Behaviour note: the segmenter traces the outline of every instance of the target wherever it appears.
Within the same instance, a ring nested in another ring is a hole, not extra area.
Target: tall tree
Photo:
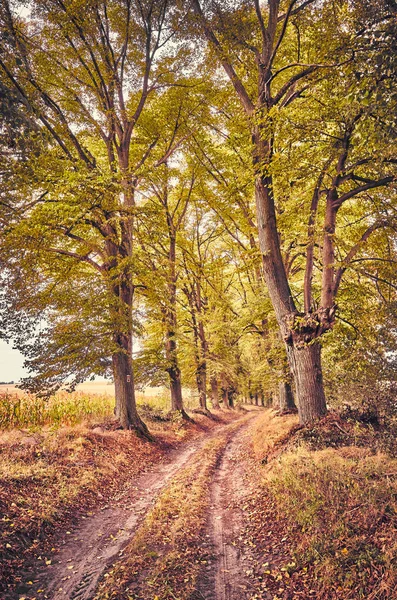
[[[291,106],[299,105],[309,89],[313,96],[325,74],[336,73],[351,82],[355,57],[354,53],[360,33],[352,23],[355,9],[344,5],[339,9],[335,3],[323,3],[312,0],[302,2],[270,0],[265,8],[256,0],[251,3],[243,2],[231,7],[215,2],[202,4],[199,0],[193,0],[194,14],[211,47],[211,54],[216,56],[227,75],[239,99],[246,116],[247,131],[251,134],[258,233],[266,284],[285,343],[298,397],[300,421],[306,423],[325,414],[326,407],[321,364],[321,336],[334,326],[336,311],[335,298],[339,283],[334,267],[335,257],[334,239],[336,216],[340,206],[346,201],[368,190],[388,185],[395,179],[386,167],[376,177],[370,171],[364,175],[355,173],[356,167],[372,163],[371,159],[352,167],[346,178],[346,163],[352,136],[358,117],[353,116],[345,128],[339,155],[330,158],[336,171],[328,193],[323,241],[323,275],[320,305],[309,303],[300,311],[293,293],[287,267],[283,258],[277,218],[277,182],[274,174],[278,158],[275,148],[281,124],[285,122]],[[363,29],[367,32],[392,19],[389,3],[379,3],[382,12],[375,18],[370,14]],[[319,183],[315,189],[308,227],[311,234],[323,177],[320,172]],[[310,292],[312,245],[309,241],[305,295],[308,300]],[[340,90],[340,102],[346,96],[345,90]],[[330,157],[325,160],[328,169]],[[256,73],[256,83],[251,74]],[[343,273],[343,267],[337,272]]]
[[[60,0],[29,3],[29,16],[21,16],[13,4],[5,0],[0,9],[2,39],[0,67],[10,87],[51,140],[51,156],[31,180],[34,205],[23,217],[36,219],[36,229],[32,228],[32,235],[38,241],[42,233],[51,239],[51,246],[43,244],[40,254],[50,264],[50,255],[59,254],[70,269],[82,263],[100,278],[105,289],[112,330],[111,336],[112,368],[116,391],[116,414],[124,428],[133,428],[146,435],[147,429],[136,410],[132,361],[133,247],[134,214],[140,175],[158,140],[137,129],[152,97],[162,88],[175,82],[175,72],[186,56],[176,43],[172,44],[179,13],[167,0],[135,2],[129,0],[93,1],[86,3],[64,2]],[[40,216],[49,218],[49,227],[43,218],[40,223]]]

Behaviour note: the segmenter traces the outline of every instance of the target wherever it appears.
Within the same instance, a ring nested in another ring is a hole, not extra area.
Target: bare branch
[[[87,255],[80,255],[71,251],[68,251],[61,249],[50,247],[47,248],[45,248],[46,251],[51,252],[69,257],[74,259],[80,262],[85,262],[89,264],[94,268],[101,273],[106,269],[102,266],[97,263]]]

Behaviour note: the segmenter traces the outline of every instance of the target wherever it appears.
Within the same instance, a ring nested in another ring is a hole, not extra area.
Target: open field
[[[113,382],[107,381],[88,381],[78,385],[76,389],[78,391],[90,394],[110,395],[114,397],[114,386]],[[167,394],[167,389],[160,387],[150,387],[152,388],[147,388],[142,392],[138,392],[137,396],[150,397],[154,397],[161,394]],[[23,392],[14,384],[0,384],[0,394],[6,392],[22,394]]]
[[[14,386],[4,385],[0,387],[0,429],[24,428],[48,425],[49,426],[74,425],[85,422],[89,423],[105,419],[112,419],[114,412],[114,384],[105,382],[88,382],[79,385],[74,393],[61,390],[49,398],[41,398],[23,391]],[[143,392],[137,392],[136,397],[139,412],[144,415],[149,412],[158,411],[165,414],[171,410],[170,392],[166,389],[158,387],[156,388],[149,388]],[[198,399],[185,390],[184,401],[186,409],[195,409],[198,405]]]

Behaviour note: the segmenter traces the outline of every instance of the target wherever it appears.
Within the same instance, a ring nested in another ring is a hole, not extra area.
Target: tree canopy
[[[284,1],[182,2],[111,0],[35,0],[22,10],[18,2],[7,0],[1,6],[0,110],[1,178],[0,207],[2,284],[1,316],[4,334],[25,354],[31,374],[22,385],[43,394],[97,375],[113,376],[116,386],[116,414],[122,425],[148,433],[136,410],[134,384],[163,383],[171,387],[172,408],[184,414],[183,387],[197,389],[200,407],[208,411],[207,397],[231,407],[237,398],[269,398],[283,385],[293,386],[302,424],[324,414],[327,403],[366,381],[390,381],[395,377],[396,313],[396,100],[396,7],[394,1]]]

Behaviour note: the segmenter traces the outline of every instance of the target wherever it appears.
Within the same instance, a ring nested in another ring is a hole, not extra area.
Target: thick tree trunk
[[[196,307],[192,306],[192,316],[194,328],[194,334],[196,346],[196,377],[199,394],[199,398],[200,406],[204,411],[208,411],[207,402],[207,365],[206,361],[208,350],[208,345],[202,317],[202,310],[201,290],[200,283],[197,283],[196,288]],[[197,312],[197,319],[195,312],[195,308]]]
[[[222,395],[223,407],[227,409],[231,408],[229,406],[228,397],[228,393],[227,389],[223,389],[222,387]]]
[[[233,407],[233,398],[229,383],[227,377],[223,374],[221,377],[221,385],[222,399],[224,408],[229,409]]]
[[[279,407],[281,413],[288,412],[297,412],[297,408],[295,404],[292,390],[291,386],[289,382],[283,381],[279,383]]]
[[[184,418],[188,418],[183,406],[181,378],[181,373],[178,362],[176,335],[177,325],[176,302],[176,283],[177,279],[175,271],[176,257],[176,238],[172,221],[167,211],[167,222],[169,229],[169,259],[168,306],[165,312],[166,338],[165,345],[167,365],[167,370],[169,377],[171,396],[171,410],[180,412]]]
[[[269,23],[266,27],[259,18],[262,31],[263,50],[258,61],[258,88],[256,97],[252,98],[237,74],[216,34],[204,16],[199,0],[192,0],[193,9],[219,61],[231,82],[247,116],[253,124],[251,132],[253,145],[253,164],[255,171],[255,189],[258,237],[263,260],[263,271],[269,295],[283,338],[288,345],[292,345],[293,365],[292,369],[298,401],[304,403],[303,415],[305,423],[322,415],[326,409],[321,373],[320,346],[313,351],[312,346],[304,346],[323,333],[325,329],[317,332],[309,326],[310,334],[305,337],[304,344],[293,345],[293,326],[297,324],[294,319],[299,315],[291,293],[281,251],[279,233],[277,228],[273,181],[271,171],[273,152],[272,120],[270,114],[271,108],[281,101],[284,95],[273,97],[271,87],[273,62],[279,48],[281,38],[277,32],[278,14],[280,3],[275,1],[269,2]],[[311,324],[311,314],[304,314],[304,321]],[[320,321],[328,321],[328,315],[319,314]],[[286,26],[290,16],[290,10],[284,20]],[[310,362],[314,372],[309,376]],[[308,388],[312,388],[316,392],[308,393]],[[258,13],[261,11],[258,1]],[[332,308],[326,304],[325,309]]]
[[[306,319],[301,324],[301,332],[294,331],[296,324],[294,320],[298,315],[291,294],[281,254],[276,222],[276,217],[272,192],[272,181],[268,178],[257,176],[256,183],[256,200],[260,248],[263,256],[264,275],[270,297],[282,335],[286,343],[289,363],[294,380],[299,408],[300,424],[307,424],[311,421],[319,418],[326,413],[326,406],[321,367],[321,345],[312,341],[318,324],[326,330],[329,324],[329,316],[327,312],[318,316],[319,322],[311,315],[305,315]],[[257,142],[258,154],[266,159],[269,151],[263,150],[261,142]]]
[[[170,384],[171,398],[171,411],[183,411],[183,405],[182,390],[181,385],[180,372],[179,368],[172,368],[168,370]]]
[[[123,429],[133,429],[139,434],[144,436],[150,438],[149,432],[145,424],[140,418],[137,412],[135,396],[133,372],[131,357],[125,352],[121,352],[114,354],[112,358],[113,374],[115,386],[115,397],[116,399],[115,412],[116,417],[118,418]]]
[[[327,411],[326,402],[323,383],[321,361],[321,347],[320,343],[316,342],[310,345],[306,345],[301,348],[291,347],[289,350],[289,355],[290,363],[296,385],[299,417],[300,423],[305,425],[325,415]]]
[[[220,408],[219,399],[219,390],[218,381],[216,377],[211,377],[210,381],[211,389],[211,399],[212,405],[214,409],[218,409]]]
[[[255,405],[258,406],[259,402],[259,398],[257,392],[254,397],[255,399]]]
[[[260,392],[259,397],[261,406],[264,407],[265,405],[265,400],[264,393],[262,392]]]

